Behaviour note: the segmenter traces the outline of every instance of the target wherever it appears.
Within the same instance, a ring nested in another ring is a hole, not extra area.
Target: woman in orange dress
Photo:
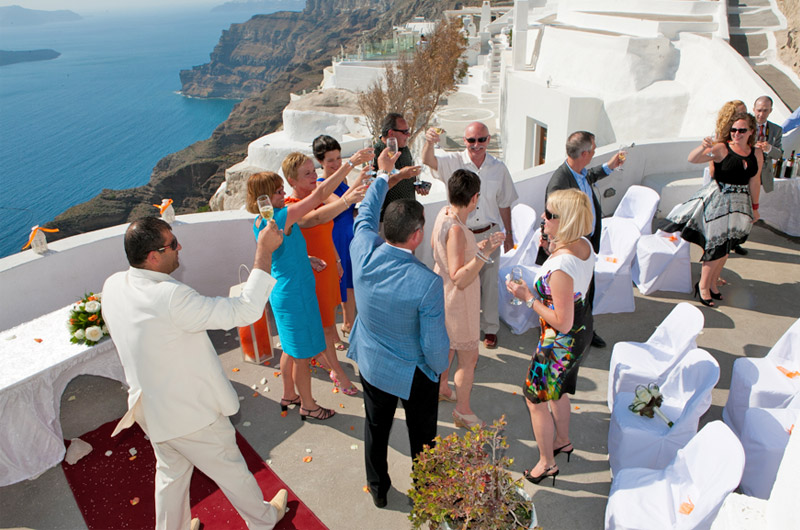
[[[326,347],[322,354],[327,368],[331,368],[329,375],[335,386],[347,395],[355,395],[358,391],[341,367],[336,353],[335,342],[337,337],[335,315],[336,308],[341,302],[339,279],[342,273],[341,263],[334,245],[332,236],[333,218],[350,205],[362,201],[367,187],[362,185],[351,189],[341,197],[331,195],[318,206],[335,205],[339,208],[318,208],[308,213],[298,222],[306,242],[308,254],[323,261],[327,265],[319,271],[317,266],[314,271],[316,283],[316,293],[324,330]],[[311,194],[317,187],[317,176],[313,161],[303,153],[292,153],[283,161],[282,168],[284,175],[293,189],[291,196],[286,198],[286,203],[300,202]],[[370,159],[372,149],[363,149],[355,154],[347,163],[351,169],[357,165]]]

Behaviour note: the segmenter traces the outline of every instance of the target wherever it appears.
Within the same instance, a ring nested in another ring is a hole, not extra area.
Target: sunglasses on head
[[[466,141],[471,144],[476,142],[480,143],[484,143],[488,140],[488,136],[483,136],[485,137],[480,137],[476,138],[472,137],[469,138],[465,138]]]
[[[405,135],[409,135],[410,134],[410,130],[408,129],[399,129],[393,128],[392,130],[396,132],[398,132]]]
[[[156,251],[160,253],[161,253],[165,252],[167,248],[169,248],[174,251],[176,251],[178,246],[178,241],[176,237],[174,237],[171,243],[163,247],[154,250]]]
[[[731,128],[730,130],[731,134],[735,133],[744,134],[750,130],[747,128]]]
[[[555,214],[554,214],[547,209],[544,210],[545,218],[548,220],[559,219],[559,215]]]

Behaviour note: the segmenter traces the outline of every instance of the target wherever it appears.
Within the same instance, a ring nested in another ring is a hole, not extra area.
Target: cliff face
[[[156,212],[151,205],[160,203],[162,198],[171,198],[177,214],[191,213],[208,206],[208,201],[224,179],[225,169],[243,160],[250,142],[277,129],[281,123],[281,111],[289,103],[289,93],[315,89],[321,81],[323,69],[342,46],[354,50],[360,39],[384,38],[390,35],[392,27],[410,20],[416,15],[437,20],[443,11],[459,5],[480,5],[480,0],[467,2],[452,0],[395,0],[389,11],[385,11],[385,0],[307,0],[306,9],[301,13],[283,12],[257,16],[224,32],[209,64],[194,68],[186,79],[186,71],[181,73],[185,94],[235,97],[246,92],[248,97],[235,106],[228,119],[217,128],[211,137],[164,158],[156,165],[146,186],[124,190],[106,190],[91,200],[71,208],[46,225],[61,229],[47,238],[52,240],[127,222]]]

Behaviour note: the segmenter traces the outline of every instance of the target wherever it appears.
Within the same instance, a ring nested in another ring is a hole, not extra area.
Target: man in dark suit
[[[574,188],[579,189],[588,195],[591,200],[594,222],[593,233],[587,234],[596,254],[599,250],[601,235],[601,221],[602,213],[600,203],[594,191],[593,185],[599,180],[607,176],[622,163],[617,152],[606,164],[588,169],[585,168],[592,160],[595,154],[596,146],[594,134],[584,131],[576,131],[569,136],[566,144],[567,160],[558,168],[553,173],[546,189],[545,204],[550,193],[557,190]],[[607,343],[595,332],[592,339],[592,346],[603,348]],[[545,249],[546,245],[541,245],[537,263],[543,262],[546,258]],[[594,283],[593,280],[587,298],[592,304],[594,293]]]
[[[754,102],[753,113],[756,119],[756,146],[762,150],[764,158],[761,175],[761,181],[764,191],[769,194],[774,188],[773,181],[774,177],[772,164],[773,160],[779,160],[783,157],[782,144],[782,128],[778,125],[767,120],[773,109],[773,101],[769,96],[763,95]],[[737,254],[747,255],[748,251],[740,245],[736,245],[733,249]]]
[[[449,341],[445,326],[443,285],[441,277],[414,257],[413,252],[424,239],[424,207],[414,199],[399,199],[390,203],[384,213],[385,242],[378,234],[379,213],[388,189],[403,178],[416,177],[420,166],[407,167],[389,176],[397,157],[389,157],[386,148],[378,157],[378,176],[367,192],[355,221],[354,238],[350,246],[356,303],[359,311],[352,329],[348,358],[357,362],[363,387],[365,411],[365,459],[367,482],[375,505],[380,508],[386,506],[390,481],[387,459],[389,436],[399,398],[405,411],[412,460],[436,435],[439,376],[448,366]]]

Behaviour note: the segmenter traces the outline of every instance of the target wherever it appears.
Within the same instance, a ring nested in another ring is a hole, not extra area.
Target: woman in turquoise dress
[[[284,205],[285,195],[282,178],[274,172],[263,172],[252,175],[248,181],[247,210],[252,213],[258,213],[257,198],[262,195],[269,196],[274,209],[274,219],[279,228],[284,231],[284,243],[273,253],[271,273],[277,282],[270,295],[270,303],[274,314],[283,351],[280,362],[283,384],[282,411],[286,411],[289,405],[300,405],[301,420],[310,417],[321,421],[334,416],[334,411],[318,406],[311,393],[311,380],[308,360],[323,352],[326,347],[319,307],[316,298],[314,276],[302,232],[295,227],[296,223],[310,212],[316,211],[320,218],[327,217],[329,221],[345,208],[341,201],[315,209],[342,181],[349,171],[349,166],[344,166],[341,170],[319,186],[307,198],[288,206]],[[352,158],[358,161],[371,159],[371,150],[362,150]],[[255,237],[266,225],[266,221],[259,216],[254,222]]]

